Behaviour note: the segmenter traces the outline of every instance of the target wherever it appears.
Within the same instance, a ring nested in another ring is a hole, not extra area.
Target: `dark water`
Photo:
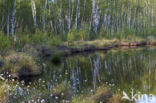
[[[120,49],[112,50],[106,53],[102,52],[98,52],[89,54],[85,54],[74,56],[69,57],[64,60],[63,61],[61,65],[62,66],[54,66],[52,63],[49,68],[45,70],[45,75],[42,77],[47,81],[53,81],[50,83],[60,83],[64,81],[67,81],[70,85],[70,89],[72,90],[73,94],[83,94],[83,91],[89,89],[94,91],[97,88],[102,85],[107,85],[109,88],[113,93],[121,93],[121,95],[123,91],[129,93],[133,90],[132,89],[136,92],[134,93],[151,94],[156,94],[156,48],[141,48],[137,49]]]
[[[13,94],[16,97],[11,100],[18,101],[16,100],[25,101],[40,101],[43,103],[68,102],[79,103],[72,100],[76,97],[85,96],[91,93],[93,96],[98,87],[106,86],[108,90],[115,94],[120,94],[122,97],[124,91],[129,96],[133,90],[135,94],[147,94],[149,97],[149,94],[156,95],[156,48],[152,47],[147,48],[129,49],[116,49],[106,52],[98,52],[86,54],[82,54],[65,58],[62,59],[62,63],[58,65],[53,64],[48,62],[43,63],[44,67],[44,74],[37,80],[29,84],[31,85],[26,87],[20,85],[17,90],[16,96]],[[138,99],[138,103],[147,103],[142,101]],[[156,103],[154,102],[146,102],[149,103]],[[40,102],[35,102],[38,103]]]
[[[110,51],[107,53],[97,52],[99,53],[87,54],[69,57],[65,59],[61,65],[62,66],[56,67],[52,65],[51,66],[47,72],[45,78],[55,81],[58,80],[65,80],[70,81],[73,86],[74,90],[80,90],[85,86],[90,86],[91,88],[95,88],[100,85],[104,83],[108,84],[112,84],[118,88],[122,89],[133,88],[137,88],[138,90],[145,91],[150,91],[154,89],[152,86],[154,86],[155,81],[156,77],[155,73],[156,69],[156,49],[154,48],[141,48],[142,50],[133,49],[125,50],[114,50]]]

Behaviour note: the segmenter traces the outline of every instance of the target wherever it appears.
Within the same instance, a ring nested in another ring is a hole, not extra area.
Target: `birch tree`
[[[96,0],[92,0],[92,11],[90,25],[90,31],[94,31],[97,35],[98,31],[98,29],[100,21],[100,11],[99,4],[99,0],[98,0],[98,4],[96,4]]]
[[[30,33],[34,33],[34,29],[38,28],[38,29],[42,31],[53,32],[57,35],[66,36],[71,29],[76,28],[74,29],[88,30],[89,34],[96,34],[104,32],[107,34],[114,34],[120,32],[125,35],[127,30],[135,34],[138,33],[142,33],[146,34],[155,31],[156,19],[156,0],[142,0],[144,1],[138,0],[0,0],[0,27],[1,31],[2,31],[10,36],[17,32],[21,32],[25,31]]]
[[[13,6],[11,14],[10,26],[9,30],[10,28],[10,34],[13,35],[14,33],[15,25],[15,21],[16,7],[16,0],[13,0]]]
[[[37,22],[36,11],[36,5],[35,0],[31,0],[32,6],[32,11],[33,19],[34,27],[36,30],[37,26]]]
[[[73,1],[71,0],[69,0],[68,11],[67,9],[68,13],[66,16],[66,19],[67,23],[68,31],[71,29],[72,25],[73,18],[74,10],[74,5],[72,5]]]
[[[46,23],[45,17],[46,15],[47,4],[47,0],[45,0],[45,2],[43,4],[43,11],[42,20],[42,24],[43,28],[42,26],[43,30],[44,31],[45,31]]]
[[[80,18],[80,0],[78,0],[77,7],[76,15],[75,24],[77,30],[78,28],[79,30],[81,21]]]

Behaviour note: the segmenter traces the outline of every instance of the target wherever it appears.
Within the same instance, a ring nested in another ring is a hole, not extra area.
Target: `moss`
[[[84,48],[82,47],[86,48],[87,46],[90,47],[95,47],[93,48],[98,47],[111,46],[118,44],[119,44],[120,40],[118,39],[108,39],[110,40],[102,39],[96,39],[98,40],[86,41],[79,41],[71,42],[70,44],[66,42],[65,45],[70,46],[68,47],[80,48]]]
[[[103,39],[99,39],[88,41],[83,41],[85,40],[78,41],[66,42],[63,44],[71,48],[81,49],[92,48],[92,49],[95,48],[105,48],[110,47],[125,46],[144,46],[149,44],[150,45],[156,45],[156,40],[154,36],[148,37],[149,38],[144,38],[132,35],[129,35],[129,36],[121,38],[117,38],[105,39],[101,38]]]
[[[86,95],[82,94],[84,95],[74,96],[74,98],[72,99],[72,103],[125,103],[121,100],[121,96],[117,94],[115,94],[113,95],[110,90],[109,90],[107,86],[103,85],[101,86],[94,91],[96,92],[92,93],[88,92]]]
[[[7,92],[8,89],[6,84],[4,83],[2,84],[0,84],[0,103],[7,103],[7,102],[9,98],[9,96]]]
[[[150,45],[156,45],[156,37],[152,36],[148,36],[147,39],[147,43]]]
[[[121,98],[123,98],[119,95],[113,95],[113,97],[109,99],[109,102],[107,103],[124,103]]]
[[[73,98],[72,103],[97,103],[94,101],[89,100],[91,101],[89,101],[86,97],[85,99],[83,95],[82,95],[78,97],[76,96]]]
[[[3,59],[5,59],[5,64],[2,70],[1,69],[1,73],[5,74],[5,76],[7,76],[6,74],[10,74],[12,77],[19,78],[23,76],[30,76],[37,75],[39,72],[39,66],[38,68],[37,64],[34,59],[30,56],[24,53],[15,53],[11,54],[7,56]]]
[[[101,86],[95,90],[94,94],[90,93],[87,93],[87,96],[83,95],[78,97],[76,96],[73,98],[72,103],[108,103],[110,99],[111,97],[112,99],[112,93],[109,91],[107,86],[103,85]]]

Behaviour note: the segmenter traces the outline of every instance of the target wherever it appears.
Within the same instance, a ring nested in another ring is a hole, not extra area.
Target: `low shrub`
[[[88,40],[88,28],[87,27],[79,30],[73,29],[70,31],[69,32],[67,35],[67,41],[70,41],[68,42],[73,41],[84,40]]]
[[[9,38],[2,32],[0,30],[0,50],[2,50],[7,49],[11,47],[11,42]]]
[[[49,45],[58,45],[62,42],[60,38],[56,36],[52,37],[47,38],[46,44]]]
[[[42,43],[46,42],[49,37],[48,34],[39,30],[36,30],[35,34],[32,34],[30,40],[31,38],[31,42],[34,43]]]
[[[13,35],[15,36],[11,37],[13,39],[11,40],[15,42],[12,44],[12,45],[18,48],[22,48],[24,45],[32,43],[31,42],[30,35]],[[16,38],[16,42],[14,41]]]
[[[24,53],[11,53],[11,54],[7,56],[4,58],[5,62],[5,64],[2,70],[1,71],[2,75],[3,73],[5,77],[8,76],[7,74],[11,75],[13,78],[19,78],[20,80],[20,77],[25,76],[31,76],[39,74],[40,71],[38,66],[37,65],[37,64],[34,59],[30,56]]]

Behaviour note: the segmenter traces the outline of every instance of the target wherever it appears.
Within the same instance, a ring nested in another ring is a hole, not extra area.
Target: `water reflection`
[[[152,85],[156,79],[155,73],[156,73],[155,68],[156,70],[156,55],[154,51],[155,50],[142,49],[144,50],[138,51],[136,50],[124,52],[120,50],[116,52],[110,52],[104,56],[99,56],[102,55],[98,53],[91,55],[87,56],[89,57],[78,56],[67,58],[68,64],[66,68],[70,68],[68,77],[70,78],[71,75],[74,86],[80,87],[87,84],[87,86],[92,86],[94,89],[98,85],[102,83],[108,82],[110,84],[114,84],[120,88],[120,89],[131,88],[135,88],[144,90],[147,86],[149,90],[150,89]],[[83,81],[84,81],[89,80],[84,85]]]
[[[100,56],[99,55],[95,55],[95,57],[90,57],[90,62],[92,74],[93,82],[94,90],[96,88],[97,80],[100,82],[101,78],[101,73],[100,68],[101,70],[101,66],[100,62],[101,64],[100,60]]]
[[[68,81],[74,94],[80,93],[83,89],[91,88],[89,89],[94,90],[101,85],[105,84],[106,85],[115,93],[125,91],[129,92],[132,88],[137,91],[139,91],[145,93],[156,93],[155,82],[156,84],[156,55],[155,51],[156,49],[143,48],[140,50],[118,50],[114,50],[110,51],[106,54],[100,53],[96,53],[90,54],[87,56],[77,55],[79,56],[74,56],[66,58],[66,59],[59,68],[52,65],[51,64],[48,70],[47,68],[47,75],[43,77],[46,81],[54,81],[56,82],[52,82],[52,84],[63,81]],[[60,77],[59,79],[59,75],[63,75]]]
[[[71,102],[75,95],[79,97],[79,98],[83,95],[88,96],[89,92],[92,96],[86,98],[91,100],[99,95],[100,102],[105,96],[108,97],[107,95],[112,96],[111,92],[115,94],[117,93],[122,94],[123,90],[124,91],[129,94],[132,88],[137,92],[139,91],[142,93],[152,94],[156,94],[156,86],[155,88],[156,82],[156,48],[151,49],[149,48],[143,48],[140,50],[131,49],[125,50],[117,49],[119,50],[112,50],[106,53],[100,52],[89,54],[84,56],[80,55],[68,57],[64,60],[60,66],[55,66],[49,62],[45,62],[44,65],[43,75],[40,78],[40,79],[31,83],[26,87],[20,85],[11,87],[15,89],[9,91],[10,94],[9,97],[11,101],[15,101],[26,100],[34,101],[39,99],[40,101],[51,102],[51,101],[55,102],[66,101]],[[111,93],[106,90],[100,87],[108,87]],[[136,103],[146,103],[144,100],[140,100]],[[156,96],[153,101],[147,103],[156,103]],[[104,94],[100,91],[106,91],[106,94]],[[108,99],[104,98],[104,101]],[[15,91],[11,93],[10,91]],[[96,94],[97,90],[99,92]]]

